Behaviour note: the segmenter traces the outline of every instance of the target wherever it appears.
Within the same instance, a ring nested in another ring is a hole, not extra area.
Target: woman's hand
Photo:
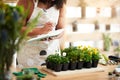
[[[56,36],[45,38],[40,40],[42,41],[46,41],[47,40],[48,41],[56,39],[60,39],[64,34],[64,30],[63,32]]]
[[[35,36],[43,34],[47,34],[48,32],[52,31],[54,26],[53,27],[53,23],[49,22],[47,22],[42,28],[38,28],[38,27],[33,29],[29,34],[29,36]]]
[[[43,34],[47,34],[48,32],[52,31],[53,27],[53,24],[51,22],[47,22],[44,26],[45,27],[39,28],[38,27],[34,29],[34,32],[37,32],[37,35]]]
[[[42,33],[45,34],[53,30],[53,23],[49,22],[48,22],[43,26],[45,27],[41,28]]]
[[[59,39],[64,35],[64,31],[58,35],[53,37],[49,37],[49,40]]]

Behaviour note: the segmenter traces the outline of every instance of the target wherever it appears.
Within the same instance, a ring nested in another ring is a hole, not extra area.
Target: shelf
[[[73,42],[83,40],[88,40],[97,41],[102,40],[102,37],[103,33],[102,32],[98,32],[86,33],[72,32],[70,33],[66,33],[66,39],[64,39],[68,42]],[[120,32],[112,32],[110,33],[109,31],[110,36],[112,39],[113,40],[120,40]]]

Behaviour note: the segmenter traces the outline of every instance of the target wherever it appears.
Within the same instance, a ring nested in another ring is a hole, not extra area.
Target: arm
[[[44,26],[43,28],[33,28],[31,32],[29,32],[28,36],[34,36],[42,34],[45,34],[49,32],[53,29],[53,24],[51,22],[47,22]],[[22,29],[23,33],[27,28],[28,27],[23,27]]]
[[[57,26],[56,28],[57,29],[55,30],[60,29],[64,28],[66,19],[65,20],[66,9],[66,5],[64,5],[63,8],[60,9],[60,13]]]
[[[24,11],[28,11],[26,19],[23,21],[23,25],[24,25],[21,31],[23,33],[25,30],[26,32],[27,26],[26,25],[28,20],[29,20],[30,17],[32,13],[34,7],[33,0],[20,0],[17,2],[17,6],[22,6],[24,10]],[[36,34],[35,32],[33,35],[31,31],[28,35],[30,36],[31,34],[31,36]],[[29,4],[31,7],[28,6],[28,2]]]
[[[25,11],[27,11],[24,13],[27,13],[27,16],[25,20],[24,21],[24,25],[26,25],[28,20],[29,20],[30,17],[32,13],[34,8],[34,4],[33,0],[20,0],[17,2],[17,6],[22,6],[24,10]]]
[[[61,10],[60,9],[60,14],[58,22],[57,29],[64,29],[66,22],[66,17],[65,19],[66,13],[66,6],[65,4]],[[60,39],[60,48],[63,49],[64,49],[65,39],[65,32],[62,33],[56,37]]]
[[[29,19],[32,13],[34,8],[34,4],[33,0],[19,0],[17,4],[17,6],[23,6],[24,10],[27,11],[28,11],[28,15],[25,20],[24,23],[24,25],[22,29],[22,33],[26,30],[28,26],[26,26],[27,22]],[[52,30],[52,28],[53,24],[49,22],[45,24],[43,28],[34,28],[30,33],[29,31],[28,36],[34,36],[42,34],[45,34]]]
[[[66,13],[66,5],[64,4],[63,8],[60,9],[60,13],[57,26],[56,25],[56,30],[60,29],[64,29],[64,28],[66,21],[65,15]],[[61,38],[64,34],[64,32],[62,33],[56,37],[51,38],[53,39],[56,39]]]

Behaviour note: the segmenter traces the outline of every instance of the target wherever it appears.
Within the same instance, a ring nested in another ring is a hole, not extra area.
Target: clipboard
[[[59,30],[52,31],[46,34],[42,34],[35,37],[33,37],[27,40],[27,42],[35,41],[36,40],[40,40],[46,38],[52,37],[56,36],[60,34],[65,30],[63,29],[57,29]]]

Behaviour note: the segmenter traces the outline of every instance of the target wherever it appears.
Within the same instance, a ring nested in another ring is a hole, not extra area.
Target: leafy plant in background
[[[114,51],[116,56],[119,57],[120,57],[120,46],[119,46],[115,48]]]
[[[39,16],[40,16],[40,14],[27,25],[29,26],[27,30],[21,34],[21,30],[23,26],[23,22],[27,15],[27,12],[24,12],[23,8],[20,6],[14,6],[16,7],[10,6],[8,5],[3,3],[3,1],[0,1],[0,80],[5,80],[4,77],[5,77],[4,75],[6,71],[10,71],[10,67],[12,63],[13,57],[13,56],[15,53],[15,52],[19,50],[21,42],[27,37],[28,32],[32,30],[32,29],[35,25]]]
[[[116,48],[115,47],[114,51],[120,53],[120,46]]]
[[[111,43],[112,41],[109,34],[103,34],[104,47],[105,52],[106,51],[109,51],[110,49]]]

